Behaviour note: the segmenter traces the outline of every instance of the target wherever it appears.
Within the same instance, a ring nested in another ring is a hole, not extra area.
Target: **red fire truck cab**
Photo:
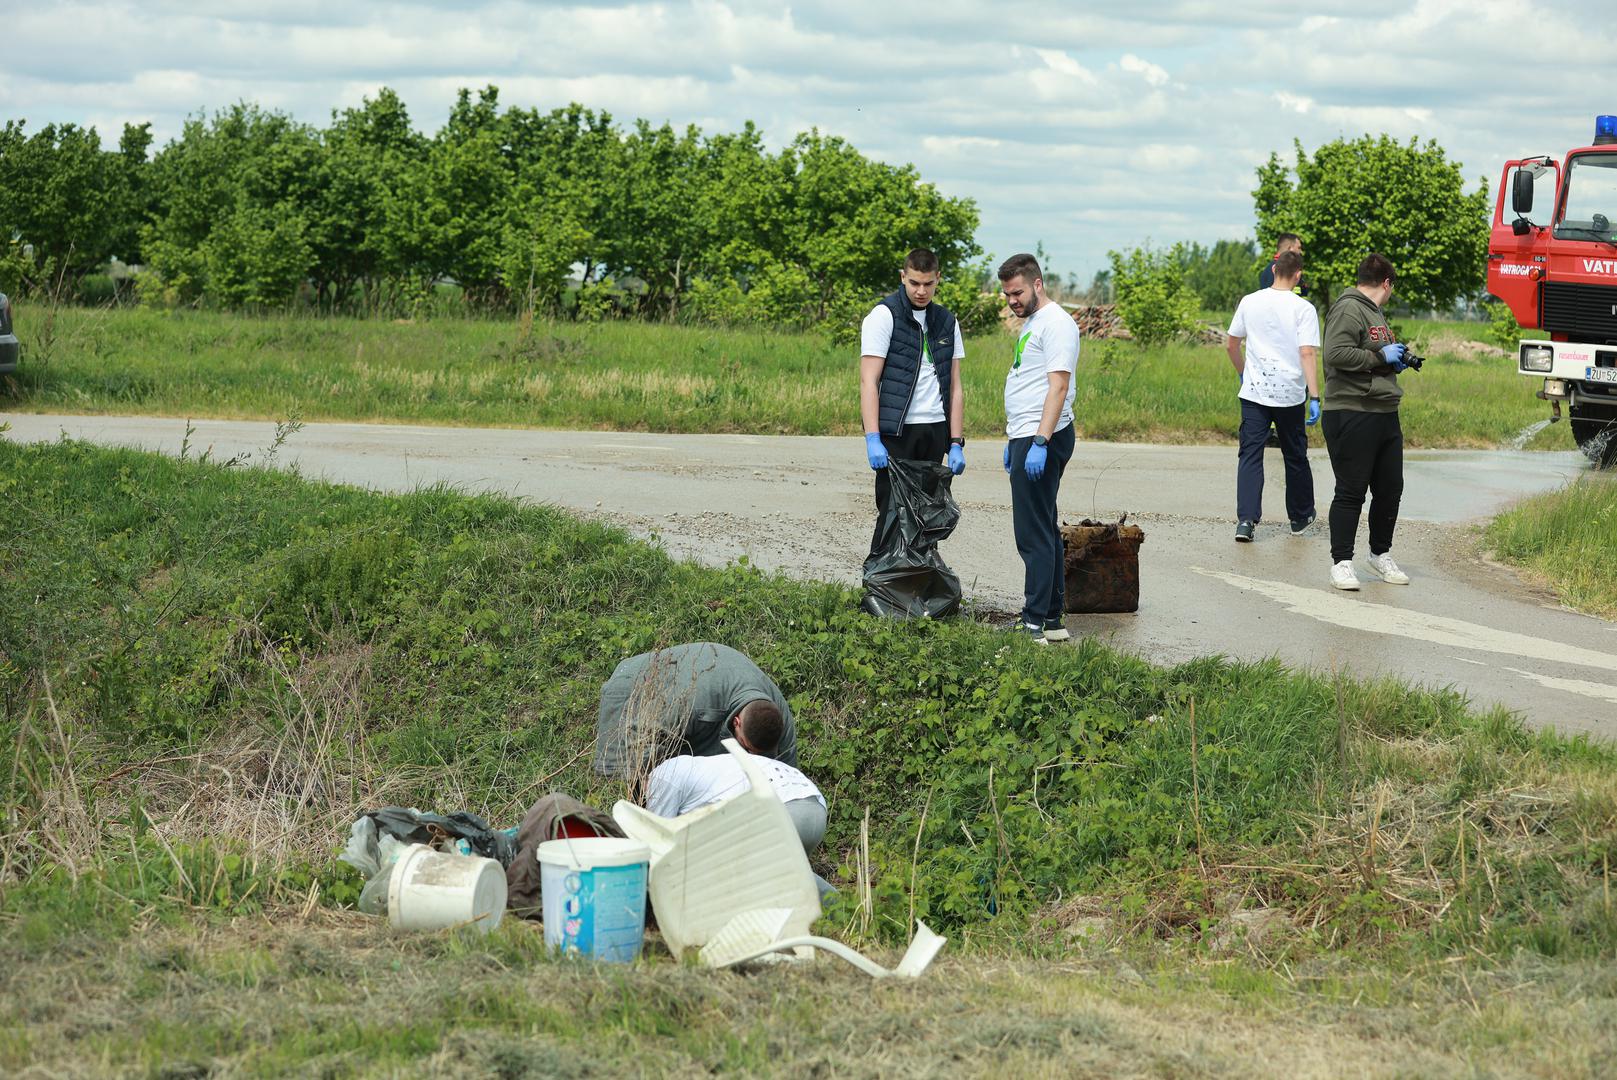
[[[1576,444],[1601,466],[1617,461],[1617,116],[1599,116],[1593,144],[1569,151],[1561,163],[1546,155],[1506,162],[1492,220],[1487,273],[1487,291],[1507,305],[1520,325],[1537,328],[1543,337],[1518,343],[1518,372],[1544,381],[1537,396],[1550,402],[1557,420],[1565,403]]]

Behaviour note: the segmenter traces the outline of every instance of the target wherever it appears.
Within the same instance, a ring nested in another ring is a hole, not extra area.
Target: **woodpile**
[[[1079,327],[1082,338],[1086,340],[1133,340],[1133,335],[1124,324],[1115,304],[1099,304],[1083,305],[1063,304]],[[1189,343],[1205,345],[1222,345],[1226,339],[1222,325],[1202,322],[1186,339]],[[1021,320],[1012,315],[1008,307],[1002,307],[1001,316],[1007,329],[1014,333],[1020,332]]]
[[[1132,335],[1125,326],[1115,304],[1100,304],[1096,305],[1079,305],[1068,308],[1079,328],[1083,339],[1132,339]]]

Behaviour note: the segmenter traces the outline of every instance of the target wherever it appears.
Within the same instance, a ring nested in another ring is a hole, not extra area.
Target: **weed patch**
[[[1387,1038],[1437,1072],[1470,1060],[1489,1007],[1502,1027],[1491,1046],[1522,1047],[1542,1014],[1438,980],[1452,1029],[1432,1051],[1402,989],[1361,978],[1349,961],[1392,972],[1463,971],[1474,981],[1530,957],[1568,973],[1617,955],[1617,754],[1606,744],[1526,732],[1515,716],[1471,710],[1460,695],[1210,658],[1162,669],[1089,640],[1045,650],[968,621],[893,623],[863,617],[849,588],[676,562],[619,531],[504,499],[433,489],[393,496],[319,484],[269,469],[63,444],[0,447],[0,743],[11,750],[0,772],[0,989],[33,1019],[0,1041],[0,1066],[71,1045],[118,1070],[203,1069],[449,1072],[471,1060],[480,1068],[610,1070],[601,1033],[634,1047],[646,1071],[913,1071],[898,1045],[933,1071],[1088,1061],[1095,1071],[1225,1072],[1253,1058],[1218,1034],[1145,1040],[1129,979],[1097,999],[1070,972],[1127,950],[1138,967],[1185,973],[1219,1017],[1306,1006],[1367,1024],[1342,1036],[1357,1054]],[[916,916],[951,934],[953,964],[1012,965],[994,976],[957,966],[919,987],[858,987],[873,1007],[842,1004],[849,987],[829,971],[722,979],[665,963],[605,972],[548,959],[533,928],[515,924],[488,938],[389,938],[377,923],[348,913],[358,881],[332,857],[359,810],[382,803],[468,809],[506,823],[553,787],[605,804],[624,792],[588,771],[598,687],[623,655],[689,639],[723,641],[747,652],[780,681],[798,717],[804,769],[823,786],[832,808],[822,871],[844,887],[826,913],[828,930],[875,949],[904,940]],[[55,1012],[44,989],[62,966],[117,986],[129,1016],[92,1002]],[[830,1042],[736,1016],[823,1009]],[[1407,1009],[1405,1028],[1378,1030],[1365,1000]],[[1565,1021],[1585,1051],[1612,1036],[1576,1016]],[[949,1028],[936,1017],[961,1008],[995,1018]],[[354,1002],[401,994],[394,1013],[362,1011]],[[1174,977],[1142,979],[1157,1006]],[[1257,1026],[1283,1038],[1296,1021],[1279,1016]],[[1167,994],[1187,1024],[1208,1015]],[[864,1039],[881,1049],[866,1060],[847,1056]]]

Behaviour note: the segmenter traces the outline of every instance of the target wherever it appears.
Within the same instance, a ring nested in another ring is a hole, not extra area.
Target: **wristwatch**
[[[951,437],[949,441],[951,445],[956,445],[963,448],[965,444],[965,439],[962,437]]]
[[[1037,446],[1044,447],[1048,446],[1048,440],[1045,436],[1036,434],[1033,439],[1033,444]]]

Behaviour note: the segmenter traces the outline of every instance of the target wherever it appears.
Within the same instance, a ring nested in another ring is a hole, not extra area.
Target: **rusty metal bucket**
[[[1065,612],[1070,613],[1137,612],[1139,604],[1139,550],[1145,535],[1138,526],[1126,525],[1125,515],[1113,524],[1085,519],[1076,524],[1064,524],[1060,531],[1064,546]]]

